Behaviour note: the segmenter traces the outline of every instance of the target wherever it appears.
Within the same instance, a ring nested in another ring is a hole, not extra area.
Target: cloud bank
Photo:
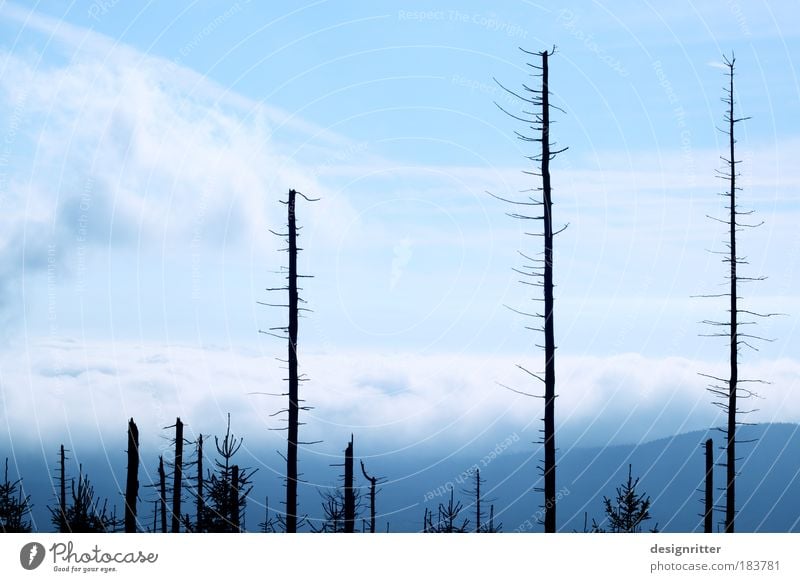
[[[160,446],[164,428],[180,415],[192,435],[220,433],[230,412],[235,430],[263,448],[259,454],[270,454],[282,444],[284,417],[272,415],[286,406],[280,349],[266,353],[227,347],[45,340],[0,355],[0,424],[6,444],[52,447],[65,440],[98,443],[124,433],[127,418],[136,417],[145,446]],[[302,440],[323,440],[308,454],[336,454],[352,432],[360,439],[360,449],[374,456],[412,450],[423,456],[441,454],[473,455],[516,432],[520,437],[519,449],[532,448],[541,428],[542,400],[519,395],[499,386],[498,382],[537,394],[542,390],[514,365],[522,361],[537,369],[527,357],[438,354],[339,352],[301,354],[302,371],[311,379],[302,386],[302,396],[313,409],[303,414]],[[573,446],[636,443],[722,424],[722,420],[697,371],[724,374],[724,364],[676,358],[652,359],[631,353],[608,358],[562,356],[559,362],[557,422],[559,427],[559,447],[564,451]],[[761,397],[742,404],[757,410],[746,419],[753,422],[800,422],[800,405],[796,395],[800,378],[800,363],[786,359],[748,364],[741,369],[748,378],[762,378],[773,382],[760,390]]]

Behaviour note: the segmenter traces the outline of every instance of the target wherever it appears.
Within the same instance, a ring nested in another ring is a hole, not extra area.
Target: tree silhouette
[[[66,471],[65,467],[66,461],[66,451],[62,443],[59,450],[59,459],[56,479],[59,488],[58,501],[58,519],[54,523],[58,532],[63,533],[68,532],[66,522],[67,500],[66,489]]]
[[[454,492],[451,488],[450,493],[450,497],[447,505],[440,503],[438,507],[436,522],[433,518],[433,512],[426,508],[423,521],[423,533],[467,533],[469,526],[469,519],[459,517],[463,509],[463,503],[454,501]]]
[[[71,504],[62,512],[61,507],[50,508],[52,523],[58,527],[64,527],[63,532],[76,533],[106,533],[115,531],[119,525],[115,515],[109,512],[106,499],[101,505],[95,497],[94,489],[87,476],[83,474],[82,465],[79,465],[79,475],[77,483],[73,480],[71,484]]]
[[[344,502],[343,506],[344,512],[344,533],[354,533],[356,513],[356,497],[354,485],[354,471],[353,434],[345,450],[344,479]]]
[[[167,500],[166,477],[164,466],[163,456],[159,456],[158,477],[159,475],[159,498],[160,504],[159,504],[161,520],[161,533],[167,533]]]
[[[360,463],[361,465],[361,469],[365,479],[370,483],[369,495],[370,505],[370,516],[369,529],[370,533],[376,533],[376,504],[377,486],[381,480],[381,477],[370,476],[366,471],[363,459]]]
[[[344,494],[342,490],[338,488],[321,493],[322,499],[323,516],[322,523],[318,526],[311,524],[311,530],[316,533],[344,533],[345,529],[344,525],[345,519],[345,505]]]
[[[139,461],[139,436],[138,429],[132,417],[128,424],[127,461],[127,470],[125,500],[125,504],[124,525],[126,533],[135,533],[137,530],[137,504],[139,484],[138,477]]]
[[[259,524],[260,531],[263,533],[275,533],[277,530],[277,525],[274,519],[270,517],[269,510],[269,499],[268,495],[265,499],[265,512],[264,521]]]
[[[287,233],[270,232],[286,240],[287,246],[284,251],[288,252],[288,269],[285,274],[288,282],[286,286],[266,289],[269,291],[288,291],[288,304],[257,303],[271,307],[289,308],[289,320],[287,326],[272,327],[268,330],[259,330],[260,333],[287,340],[288,359],[284,361],[288,367],[288,393],[281,395],[289,398],[288,408],[280,411],[288,414],[287,434],[286,471],[286,491],[285,514],[281,520],[287,533],[296,533],[298,526],[298,506],[297,497],[298,475],[298,445],[311,443],[300,443],[299,439],[299,411],[309,409],[299,397],[299,383],[309,379],[299,374],[297,343],[298,343],[298,324],[301,312],[310,310],[299,305],[306,302],[299,296],[298,278],[313,276],[298,274],[297,265],[298,252],[302,250],[297,244],[299,226],[296,219],[296,199],[298,195],[308,201],[317,201],[293,189],[289,189],[288,200],[280,202],[287,205]]]
[[[604,496],[603,501],[608,529],[612,533],[636,533],[641,532],[642,524],[650,519],[651,498],[644,493],[640,494],[636,491],[640,478],[632,479],[632,468],[630,464],[627,481],[620,486],[616,488],[616,497],[614,501]],[[606,529],[599,526],[593,521],[592,531],[605,533]],[[652,531],[657,531],[657,526]]]
[[[481,533],[483,526],[483,513],[481,507],[482,498],[481,493],[481,486],[484,482],[480,475],[480,470],[476,468],[474,471],[474,490],[472,491],[475,501],[474,505],[475,507],[475,533]]]
[[[748,264],[747,259],[737,253],[737,234],[747,228],[755,228],[764,223],[743,223],[741,217],[752,215],[754,210],[740,211],[737,201],[737,192],[742,190],[737,184],[737,178],[741,175],[737,169],[735,129],[737,123],[741,123],[750,117],[735,117],[734,75],[735,57],[728,58],[722,55],[728,81],[722,101],[728,106],[724,115],[725,127],[719,130],[728,138],[728,157],[720,156],[726,169],[717,171],[717,177],[726,181],[727,190],[719,194],[727,199],[726,218],[707,217],[726,226],[726,251],[716,253],[722,255],[722,262],[728,265],[729,271],[726,277],[729,288],[728,293],[701,295],[707,298],[727,298],[729,302],[728,321],[703,320],[703,324],[710,326],[713,330],[726,329],[701,335],[705,337],[722,337],[727,341],[729,353],[729,375],[727,379],[708,374],[700,374],[714,382],[707,388],[719,400],[714,402],[727,416],[726,428],[720,429],[725,435],[726,499],[724,532],[735,532],[735,516],[736,463],[737,427],[743,424],[739,419],[739,415],[753,413],[754,409],[745,410],[738,408],[741,400],[759,397],[753,390],[743,387],[742,384],[767,383],[762,380],[739,378],[739,354],[742,346],[756,350],[753,342],[773,340],[739,330],[743,326],[756,324],[756,319],[770,318],[779,314],[752,311],[740,308],[739,284],[762,280],[766,277],[745,277],[739,273],[738,266]],[[740,315],[756,318],[752,320],[740,320]]]
[[[354,441],[352,436],[346,447],[344,463],[331,465],[344,467],[343,482],[342,488],[334,488],[321,493],[323,500],[322,505],[324,517],[320,526],[311,525],[312,532],[321,533],[354,533],[357,512],[361,502],[360,490],[354,486],[354,456],[353,449]]]
[[[490,507],[489,520],[486,525],[485,523],[482,531],[485,533],[500,533],[503,527],[502,523],[495,523],[494,510],[494,506],[493,503]]]
[[[73,478],[70,483],[71,505],[68,505],[67,492],[66,451],[63,444],[59,447],[59,459],[56,480],[58,484],[58,503],[56,507],[47,506],[51,516],[51,521],[59,533],[96,533],[116,531],[119,524],[114,513],[109,513],[107,500],[103,501],[102,505],[96,500],[93,487],[90,483],[88,477],[84,475],[82,465],[79,465],[79,474],[77,486]]]
[[[215,436],[215,443],[218,457],[215,461],[215,471],[210,473],[204,484],[206,491],[206,502],[203,507],[203,513],[199,519],[198,531],[218,533],[242,532],[242,524],[247,498],[252,488],[251,478],[255,471],[241,468],[232,461],[243,444],[243,439],[235,437],[230,431],[230,415],[228,415],[226,433],[222,440]]]
[[[173,500],[171,522],[171,529],[172,533],[180,533],[182,490],[183,458],[183,447],[184,443],[183,434],[184,425],[178,416],[175,425],[175,436],[174,443],[175,451],[173,467],[173,486],[172,490],[173,496]]]
[[[31,509],[30,496],[24,494],[21,479],[10,482],[8,472],[8,457],[5,458],[4,478],[0,486],[0,533],[27,533],[31,531],[31,525],[29,519]]]
[[[713,440],[709,438],[705,443],[705,465],[704,496],[703,500],[704,506],[704,512],[703,516],[704,522],[704,533],[713,533],[713,501],[714,497],[713,474],[714,461],[713,456]]]
[[[485,479],[481,475],[479,468],[475,467],[469,471],[473,477],[473,484],[471,489],[462,492],[474,500],[472,506],[474,509],[475,520],[473,532],[478,533],[496,533],[502,528],[502,524],[494,525],[494,506],[490,504],[489,520],[484,519],[486,516],[483,508],[485,503],[493,501],[493,499],[485,499],[482,492],[482,488],[485,483]]]
[[[346,502],[344,488],[335,487],[321,492],[322,501],[323,517],[319,525],[310,522],[310,528],[313,533],[354,533],[346,529],[346,512],[345,508]],[[356,515],[361,504],[361,494],[358,488],[354,488],[353,491]]]
[[[195,485],[192,493],[195,498],[195,522],[190,529],[195,532],[200,532],[204,531],[205,502],[204,467],[204,441],[203,436],[201,433],[196,440],[195,447],[196,454],[195,465],[196,472],[195,479]]]
[[[527,326],[525,328],[544,333],[544,346],[545,368],[543,377],[521,366],[519,368],[544,384],[544,422],[542,443],[544,447],[544,466],[540,467],[545,486],[537,489],[544,493],[544,530],[548,533],[556,532],[556,457],[555,434],[555,359],[553,269],[553,242],[555,236],[564,230],[566,226],[554,232],[552,216],[552,195],[550,163],[556,156],[568,148],[555,149],[551,139],[551,109],[562,110],[550,103],[548,57],[555,53],[555,48],[535,53],[520,49],[525,54],[540,57],[541,65],[527,63],[541,80],[541,87],[537,89],[522,85],[523,91],[519,93],[508,89],[498,82],[501,88],[522,103],[523,107],[532,106],[539,111],[524,111],[519,115],[511,113],[496,103],[497,107],[517,121],[523,122],[528,130],[532,131],[539,137],[533,137],[514,131],[518,138],[527,143],[539,143],[541,150],[528,158],[538,164],[538,168],[524,173],[541,178],[541,187],[532,188],[524,192],[541,192],[541,199],[531,196],[526,200],[513,200],[496,196],[499,200],[523,207],[522,211],[507,213],[513,218],[525,221],[538,220],[543,221],[543,232],[526,232],[527,235],[544,237],[542,259],[519,252],[521,256],[530,263],[513,270],[522,276],[521,284],[543,288],[543,314],[511,309],[515,312],[526,317],[544,319],[542,328]],[[531,215],[525,207],[541,207],[542,215]],[[534,396],[528,392],[511,389],[521,394]]]
[[[194,444],[193,459],[188,462],[182,459],[182,465],[184,470],[194,467],[195,473],[185,473],[185,488],[190,499],[194,500],[194,521],[188,513],[184,513],[179,517],[185,531],[195,533],[206,531],[207,525],[204,520],[208,517],[206,510],[207,483],[204,472],[205,468],[204,446],[205,440],[203,435],[199,434],[193,443],[185,440],[183,444]],[[176,429],[176,441],[178,435]],[[183,457],[183,451],[180,456]]]

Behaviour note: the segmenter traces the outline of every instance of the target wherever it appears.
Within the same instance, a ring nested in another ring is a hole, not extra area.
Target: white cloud
[[[18,444],[40,444],[46,448],[63,441],[98,442],[123,432],[128,417],[137,419],[145,446],[159,446],[163,428],[180,415],[191,432],[218,433],[230,411],[235,429],[267,454],[280,447],[283,433],[267,430],[282,427],[280,418],[269,416],[285,406],[285,398],[254,394],[258,392],[282,393],[284,373],[272,356],[282,356],[282,348],[271,343],[269,354],[226,348],[130,343],[106,343],[47,340],[29,344],[27,349],[7,350],[0,358],[0,434]],[[518,361],[535,369],[540,357],[467,354],[434,355],[331,352],[301,354],[302,367],[312,380],[302,386],[302,396],[313,409],[302,414],[301,439],[326,441],[313,450],[335,452],[352,431],[372,454],[412,448],[423,454],[429,451],[481,449],[516,432],[525,443],[537,440],[541,426],[541,400],[521,396],[497,386],[497,382],[538,393],[542,390],[514,366]],[[639,442],[723,423],[698,371],[724,376],[724,364],[677,358],[653,359],[629,353],[606,358],[563,355],[557,365],[559,447],[566,449],[578,442],[585,445]],[[743,364],[742,377],[767,379],[773,384],[759,387],[763,398],[752,402],[760,410],[746,419],[755,422],[800,421],[800,405],[796,395],[800,379],[800,361],[783,359]]]
[[[276,198],[291,185],[323,195],[323,201],[309,208],[308,224],[315,269],[335,269],[357,281],[360,274],[385,266],[383,277],[392,285],[397,244],[413,234],[414,254],[401,269],[404,280],[420,274],[418,289],[443,298],[432,332],[439,333],[456,319],[477,318],[463,323],[465,329],[481,330],[509,281],[494,274],[515,264],[520,225],[501,215],[506,208],[485,196],[483,190],[504,194],[529,185],[517,167],[496,168],[418,165],[378,159],[367,144],[356,144],[283,111],[241,96],[174,62],[144,54],[101,35],[5,4],[3,14],[43,33],[60,59],[0,52],[0,101],[6,116],[0,130],[14,131],[15,168],[8,178],[0,224],[5,234],[0,256],[0,278],[8,288],[19,282],[21,273],[46,269],[50,243],[67,271],[85,233],[91,244],[110,247],[109,264],[118,245],[194,262],[198,252],[230,251],[238,257],[275,247],[266,230],[283,222]],[[718,206],[713,169],[719,166],[718,151],[695,149],[690,173],[684,152],[603,152],[594,159],[554,165],[558,220],[573,223],[558,247],[559,298],[574,309],[563,314],[580,322],[620,323],[606,318],[610,311],[632,317],[631,305],[656,306],[658,317],[675,321],[678,310],[664,308],[695,292],[707,292],[708,264],[702,249],[721,239],[702,215]],[[754,199],[766,214],[768,235],[747,246],[755,274],[782,274],[780,288],[759,287],[776,298],[770,310],[783,310],[795,276],[798,244],[796,206],[790,203],[800,177],[796,159],[800,143],[790,139],[763,149],[743,138],[745,201]],[[468,391],[473,384],[439,375],[443,359],[416,361],[438,385],[416,384],[395,362],[362,371],[379,384],[411,386],[393,401],[397,411],[407,410],[409,424],[431,422],[418,408],[415,389],[437,394],[445,387]],[[377,301],[370,310],[361,284],[335,289],[338,282],[329,275],[312,301],[332,310],[336,290],[364,320],[377,321],[388,309]],[[385,198],[422,202],[399,219],[398,203],[373,220],[355,211]],[[397,300],[408,312],[419,313],[420,296],[410,291]],[[148,297],[168,294],[163,278],[149,278]],[[435,200],[442,221],[426,224],[419,216]],[[659,333],[651,319],[642,315],[635,324],[649,336]],[[490,400],[481,405],[498,416],[516,414]],[[366,381],[360,383],[369,398],[384,399],[383,393]],[[107,309],[115,314],[132,308],[128,296]],[[432,255],[431,249],[443,250],[435,270],[421,260]],[[488,386],[504,374],[474,371]],[[356,370],[368,365],[354,354],[345,362]],[[355,423],[370,412],[356,399]],[[336,355],[323,377],[337,379]],[[379,259],[366,256],[381,244],[388,249]],[[489,368],[514,369],[511,360]],[[351,191],[331,186],[343,178]],[[636,376],[636,386],[650,386],[648,379]],[[644,349],[630,341],[618,349]],[[760,268],[768,258],[781,267]],[[464,285],[453,271],[468,273]],[[165,321],[179,317],[165,309]],[[480,286],[480,301],[469,295]],[[485,391],[473,395],[484,403]],[[456,369],[470,366],[457,360]]]
[[[322,201],[309,207],[303,223],[323,242],[336,235],[338,224],[352,222],[354,213],[346,197],[325,188],[302,160],[330,156],[350,144],[346,139],[287,113],[228,91],[195,72],[167,60],[143,54],[103,36],[6,4],[1,17],[23,21],[27,30],[40,30],[47,58],[18,49],[0,52],[0,103],[5,114],[0,117],[0,132],[4,132],[0,186],[1,216],[0,270],[4,287],[0,301],[7,303],[24,276],[43,269],[53,254],[63,275],[80,270],[85,254],[95,248],[113,250],[121,246],[157,257],[223,252],[233,246],[241,256],[262,257],[277,246],[268,229],[279,229],[285,218],[279,200],[290,186],[322,197]]]
[[[89,235],[106,243],[119,238],[171,240],[189,237],[198,213],[228,219],[221,227],[205,224],[209,245],[237,236],[261,241],[267,226],[273,225],[278,213],[276,199],[290,186],[322,193],[322,186],[307,177],[302,167],[282,151],[282,145],[271,139],[277,127],[257,104],[250,110],[227,111],[224,103],[207,99],[202,92],[192,93],[167,79],[163,64],[152,58],[139,63],[118,59],[96,60],[80,55],[63,67],[36,67],[36,63],[5,53],[6,69],[1,88],[10,104],[20,78],[24,80],[23,113],[27,121],[19,142],[26,138],[37,153],[28,167],[16,168],[21,177],[29,171],[32,178],[19,184],[30,199],[27,220],[54,221],[71,234],[77,228],[73,221],[79,212],[81,197],[87,194],[91,208]],[[333,210],[344,201],[332,195],[327,202]]]

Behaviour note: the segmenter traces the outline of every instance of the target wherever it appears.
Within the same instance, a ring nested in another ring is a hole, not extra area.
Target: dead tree
[[[127,462],[127,472],[126,485],[124,525],[126,533],[135,533],[137,530],[137,504],[139,484],[138,478],[139,462],[139,438],[138,429],[132,417],[128,425]]]
[[[166,483],[166,476],[164,466],[163,456],[159,456],[159,463],[158,470],[159,482],[160,504],[161,528],[161,533],[167,533],[167,513],[166,506],[167,502]]]
[[[726,106],[724,117],[725,127],[719,129],[728,139],[728,157],[720,156],[726,169],[717,171],[717,177],[727,182],[727,190],[720,193],[727,201],[725,218],[707,217],[726,226],[727,235],[726,250],[717,252],[729,269],[726,278],[729,289],[727,293],[704,295],[700,297],[725,298],[729,301],[727,321],[703,320],[703,324],[710,326],[712,330],[725,329],[701,335],[705,337],[723,337],[728,344],[729,358],[729,374],[727,379],[708,374],[700,374],[712,380],[708,390],[719,400],[714,402],[727,416],[726,428],[720,430],[725,434],[726,476],[725,532],[731,533],[735,531],[736,452],[737,438],[737,427],[748,423],[740,421],[740,415],[752,413],[755,409],[743,410],[738,406],[742,400],[759,397],[754,391],[741,385],[754,383],[767,384],[763,380],[739,378],[739,356],[742,346],[757,350],[753,344],[757,341],[775,341],[754,334],[741,331],[740,327],[757,324],[755,320],[779,315],[774,313],[762,313],[740,308],[739,284],[764,280],[766,277],[747,277],[739,274],[739,266],[748,264],[747,258],[737,252],[737,234],[747,228],[755,228],[764,223],[744,223],[740,217],[753,215],[754,210],[742,211],[738,207],[737,192],[743,190],[737,185],[738,169],[735,148],[735,126],[750,117],[735,117],[734,74],[735,57],[729,58],[723,56],[728,82],[722,100]]]
[[[362,459],[361,464],[362,473],[364,477],[370,484],[369,496],[370,502],[370,524],[369,529],[370,533],[376,533],[376,504],[377,486],[382,478],[378,477],[372,477],[366,472],[364,463]]]
[[[486,533],[498,533],[502,531],[502,523],[495,524],[494,509],[494,504],[490,505],[489,521],[487,525],[483,531]]]
[[[473,486],[469,489],[461,491],[474,500],[472,506],[474,508],[475,522],[473,531],[476,533],[495,533],[499,531],[502,526],[495,526],[494,521],[494,505],[491,504],[496,499],[484,497],[483,488],[485,480],[481,475],[480,470],[476,465],[468,471],[474,477]],[[486,519],[486,514],[484,508],[486,503],[490,504],[490,509],[488,522]]]
[[[482,495],[481,488],[485,481],[480,474],[480,469],[476,466],[468,471],[473,476],[474,480],[472,488],[463,490],[462,493],[473,499],[473,505],[475,512],[475,518],[474,533],[480,533],[483,531],[484,519],[484,513],[482,509],[482,504],[484,500]]]
[[[342,487],[332,487],[320,492],[322,499],[323,517],[318,525],[311,523],[309,528],[316,533],[354,533],[357,514],[361,505],[361,491],[355,486],[354,463],[354,446],[353,435],[346,446],[344,462],[330,465],[344,468],[344,472],[341,476],[342,480]],[[373,496],[373,524],[374,522],[374,494]]]
[[[183,441],[183,445],[194,444],[193,458],[187,461],[182,458],[182,473],[185,484],[182,488],[188,492],[189,498],[194,501],[194,521],[188,512],[181,515],[180,520],[186,532],[199,533],[208,531],[208,512],[206,511],[207,499],[206,479],[204,473],[204,436],[200,433],[194,441]],[[195,469],[195,473],[188,472],[191,467]],[[181,495],[181,504],[184,499]]]
[[[175,426],[175,451],[173,473],[173,499],[171,523],[171,530],[174,534],[180,532],[182,488],[183,454],[183,424],[178,416]]]
[[[297,257],[300,250],[297,243],[299,227],[296,218],[296,199],[298,195],[308,201],[312,202],[317,200],[308,197],[290,188],[287,201],[280,201],[287,205],[287,233],[270,232],[286,241],[287,247],[280,250],[288,252],[288,268],[286,272],[287,286],[268,288],[267,291],[288,291],[288,304],[259,303],[270,307],[289,308],[289,325],[274,327],[258,332],[287,340],[287,350],[288,382],[288,393],[280,395],[289,397],[288,408],[280,411],[288,413],[288,425],[280,430],[287,430],[287,448],[285,458],[287,467],[285,484],[286,488],[285,514],[282,519],[287,533],[296,533],[298,525],[298,506],[297,499],[298,477],[298,444],[311,444],[299,442],[299,414],[300,410],[310,410],[299,397],[299,383],[309,380],[299,374],[297,344],[300,313],[311,311],[299,305],[306,302],[299,296],[298,278],[311,278],[311,276],[298,274],[297,265]]]
[[[353,446],[353,434],[345,450],[344,481],[344,529],[345,533],[354,533],[356,505],[354,485],[354,469]]]
[[[544,447],[544,463],[541,469],[545,487],[536,489],[544,492],[544,530],[549,533],[556,532],[556,452],[554,412],[555,397],[555,365],[553,247],[554,236],[565,230],[565,226],[554,232],[552,213],[552,193],[550,163],[556,156],[568,148],[556,149],[550,135],[551,109],[563,110],[550,103],[548,57],[555,53],[555,46],[552,50],[533,53],[523,50],[525,54],[540,57],[541,64],[526,63],[535,71],[532,75],[541,79],[541,86],[537,89],[524,84],[522,92],[515,92],[498,83],[501,88],[520,101],[523,107],[533,107],[537,111],[523,111],[520,115],[511,113],[496,103],[497,107],[514,119],[521,122],[538,137],[532,137],[521,132],[514,132],[525,143],[538,143],[541,150],[526,158],[538,164],[538,168],[523,172],[541,179],[541,186],[529,189],[522,192],[541,192],[541,198],[530,196],[525,200],[514,200],[497,196],[500,200],[523,207],[521,211],[508,213],[513,218],[525,221],[540,220],[544,223],[542,232],[525,232],[526,236],[543,236],[543,251],[540,259],[520,252],[521,256],[530,263],[515,271],[523,278],[519,283],[542,288],[543,296],[539,301],[543,301],[543,313],[532,313],[511,308],[515,312],[526,317],[543,319],[543,327],[525,326],[531,330],[544,333],[544,345],[537,346],[544,349],[545,367],[543,376],[520,366],[523,371],[544,384],[544,422],[542,443]],[[532,208],[541,208],[541,215],[530,215]],[[533,397],[530,392],[511,389],[516,392]],[[527,212],[524,207],[531,207]]]
[[[89,480],[88,476],[83,473],[82,465],[79,465],[79,475],[76,487],[75,481],[71,480],[71,504],[67,505],[66,500],[56,508],[48,507],[51,514],[51,520],[54,525],[60,528],[62,533],[108,533],[116,531],[119,525],[115,511],[109,513],[107,500],[103,500],[102,504],[95,497],[94,489]],[[60,453],[61,466],[63,470],[64,450],[62,445]],[[64,476],[66,471],[62,470]]]
[[[298,476],[297,461],[299,426],[299,380],[297,351],[299,308],[299,301],[297,279],[297,257],[296,194],[294,190],[290,190],[287,203],[288,214],[289,274],[289,322],[288,333],[289,395],[287,452],[286,505],[286,529],[289,534],[297,531],[297,480]]]
[[[475,499],[476,519],[475,532],[480,533],[482,529],[483,515],[481,509],[481,483],[480,470],[476,468],[475,473]]]
[[[54,522],[57,528],[60,533],[67,533],[66,513],[67,511],[66,484],[66,472],[65,468],[66,452],[63,443],[59,451],[58,474],[56,478],[59,485],[58,512]]]
[[[203,437],[201,433],[198,437],[196,445],[196,455],[197,453],[196,466],[197,470],[195,490],[196,502],[196,516],[195,531],[200,532],[205,531],[204,527],[205,503],[204,477],[203,472],[204,467],[203,460]]]
[[[276,524],[274,520],[270,517],[269,510],[269,499],[268,495],[265,499],[265,512],[264,521],[259,524],[259,527],[262,533],[276,533]]]
[[[714,495],[713,480],[713,469],[714,465],[713,452],[713,439],[707,439],[705,443],[705,490],[704,505],[705,509],[704,514],[704,533],[713,533],[713,499]]]

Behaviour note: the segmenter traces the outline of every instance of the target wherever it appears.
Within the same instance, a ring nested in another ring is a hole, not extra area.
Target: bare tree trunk
[[[549,163],[551,158],[550,143],[550,122],[548,52],[542,51],[542,84],[541,99],[542,139],[541,170],[543,187],[544,235],[544,313],[545,357],[546,361],[545,374],[544,449],[544,528],[547,533],[556,532],[556,456],[554,414],[555,390],[555,350],[553,308],[553,236],[551,187]]]
[[[288,351],[289,383],[288,432],[287,444],[286,515],[286,533],[293,533],[297,532],[297,486],[298,470],[297,463],[299,422],[298,369],[297,344],[298,336],[298,296],[297,273],[297,244],[296,207],[296,190],[290,189],[288,197],[288,217],[289,271],[288,275],[289,299]]]
[[[713,533],[713,500],[714,496],[713,481],[713,468],[714,464],[713,453],[713,443],[712,439],[708,439],[705,443],[705,466],[706,470],[705,481],[705,497],[704,502],[705,506],[704,519],[704,533]]]
[[[159,467],[158,467],[160,499],[161,527],[161,533],[167,533],[167,515],[166,506],[167,502],[166,485],[166,479],[163,460],[163,456],[159,456]]]
[[[344,495],[344,533],[354,533],[355,529],[355,506],[354,473],[353,442],[353,437],[351,434],[351,439],[346,448],[345,453],[345,472]]]
[[[482,521],[481,504],[480,481],[480,470],[476,468],[476,483],[475,487],[476,495],[476,521],[475,532],[480,534],[481,530]]]
[[[135,533],[137,530],[137,503],[139,483],[138,481],[139,459],[139,440],[138,429],[132,417],[128,425],[127,462],[127,472],[125,502],[125,533]]]
[[[303,406],[299,397],[299,383],[309,379],[300,376],[298,361],[298,329],[299,311],[311,311],[298,305],[305,302],[299,295],[298,278],[311,276],[298,274],[297,259],[300,249],[297,244],[298,230],[296,212],[297,195],[312,203],[318,199],[310,198],[290,188],[287,201],[287,233],[271,232],[275,235],[285,239],[288,247],[284,249],[289,254],[287,279],[286,287],[268,288],[267,291],[288,291],[288,304],[257,303],[272,307],[289,308],[289,320],[286,326],[274,327],[259,332],[286,340],[287,344],[288,390],[289,403],[287,408],[281,411],[288,413],[286,454],[283,458],[286,462],[286,494],[284,524],[286,533],[296,533],[298,526],[298,472],[299,418],[299,410],[308,410],[308,406]]]
[[[197,445],[197,470],[196,493],[196,532],[204,532],[205,522],[204,516],[205,512],[205,499],[203,467],[203,439],[202,434],[198,436]]]
[[[171,531],[174,533],[180,533],[181,506],[182,486],[183,450],[183,424],[179,417],[176,419],[175,432],[175,452],[173,482],[173,499],[171,525]]]
[[[65,449],[63,443],[60,447],[59,462],[59,475],[60,495],[59,500],[60,520],[59,529],[61,533],[66,533],[68,530],[67,526],[66,511],[67,506],[66,499],[66,483],[65,460]]]
[[[538,137],[532,137],[516,131],[517,137],[526,142],[540,142],[541,152],[529,157],[540,166],[524,173],[541,177],[542,183],[541,188],[532,188],[527,191],[542,191],[541,200],[529,196],[527,201],[495,197],[512,204],[527,207],[542,207],[542,216],[516,212],[508,214],[513,218],[525,220],[542,220],[544,245],[543,258],[535,258],[520,252],[522,256],[533,264],[514,270],[527,278],[541,279],[541,283],[525,281],[521,283],[543,287],[543,301],[543,314],[513,310],[525,316],[544,319],[542,328],[525,327],[544,334],[544,345],[539,347],[545,350],[545,368],[543,376],[532,372],[521,366],[517,366],[544,384],[544,422],[542,442],[544,450],[542,471],[543,487],[536,489],[544,493],[543,522],[545,532],[552,533],[557,530],[556,509],[556,488],[555,389],[556,382],[555,371],[554,286],[553,267],[554,261],[553,238],[567,227],[553,230],[550,161],[568,148],[553,149],[555,144],[551,140],[550,126],[551,122],[550,113],[551,108],[549,86],[549,57],[556,49],[534,53],[521,49],[524,53],[541,57],[541,64],[526,63],[529,67],[540,72],[541,88],[537,90],[524,84],[522,94],[508,89],[498,82],[501,88],[524,103],[521,115],[510,113],[496,103],[499,108],[514,119],[525,123],[527,127],[539,133]],[[511,389],[526,396],[537,396],[530,393]],[[539,236],[539,233],[526,232],[525,234]],[[531,106],[538,109],[534,111],[528,110]]]
[[[378,479],[377,477],[370,477],[367,473],[363,461],[361,461],[362,472],[365,478],[370,484],[370,533],[375,533],[376,529],[376,487]]]
[[[727,418],[726,505],[725,532],[733,533],[735,528],[735,516],[736,440],[737,386],[738,380],[738,337],[737,317],[738,313],[737,300],[737,266],[736,243],[736,169],[734,127],[735,122],[734,111],[734,88],[733,83],[734,65],[732,60],[730,66],[729,136],[730,198],[730,265],[731,269],[730,286],[730,371]]]
[[[738,355],[742,347],[758,350],[753,344],[757,341],[775,341],[752,332],[739,330],[739,326],[755,325],[758,319],[776,317],[779,313],[762,313],[740,307],[739,284],[764,280],[764,276],[742,276],[739,272],[739,266],[748,264],[747,259],[737,255],[737,233],[747,228],[757,228],[764,222],[750,223],[741,217],[753,214],[754,210],[743,211],[738,206],[736,193],[742,189],[737,185],[738,169],[735,147],[735,125],[750,117],[735,117],[735,95],[734,91],[735,57],[722,56],[729,82],[725,87],[722,100],[727,106],[724,114],[725,128],[721,130],[728,138],[728,158],[721,157],[727,168],[717,171],[717,177],[726,180],[729,190],[719,194],[729,199],[724,218],[708,217],[727,227],[726,251],[720,252],[723,261],[730,270],[726,276],[729,285],[727,292],[700,296],[712,298],[727,297],[729,318],[722,321],[705,320],[701,323],[711,326],[715,331],[702,336],[725,338],[729,352],[729,377],[723,378],[708,374],[700,374],[715,381],[707,389],[722,402],[714,402],[726,413],[727,421],[725,428],[720,430],[725,433],[725,462],[720,464],[726,467],[724,532],[731,533],[735,532],[737,460],[737,434],[741,416],[755,411],[755,409],[743,410],[739,408],[742,401],[760,396],[751,389],[739,386],[746,383],[769,383],[759,379],[739,377]]]

